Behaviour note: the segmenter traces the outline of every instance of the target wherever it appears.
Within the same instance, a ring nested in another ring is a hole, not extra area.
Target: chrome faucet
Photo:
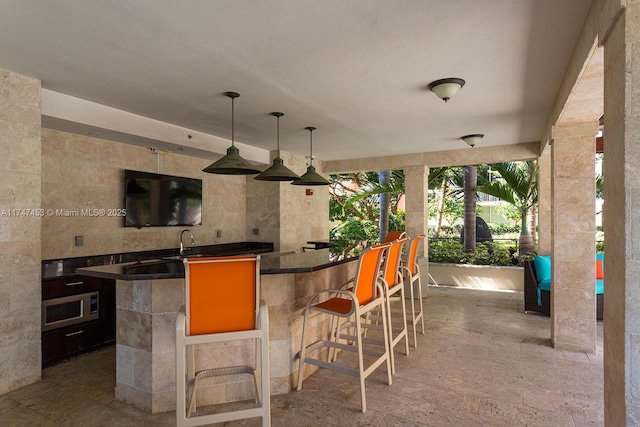
[[[186,229],[185,229],[180,232],[180,252],[179,250],[180,255],[184,255],[183,236],[185,232],[190,234],[191,243],[191,247],[195,247],[195,239],[193,234],[190,230]]]

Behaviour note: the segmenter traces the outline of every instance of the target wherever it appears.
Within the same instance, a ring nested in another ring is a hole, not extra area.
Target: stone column
[[[428,234],[428,182],[429,168],[425,166],[412,166],[404,168],[405,178],[405,228],[406,232],[409,237],[414,237],[420,234]],[[418,255],[418,263],[420,267],[422,290],[424,296],[428,282],[428,237],[426,237],[422,248]]]
[[[551,235],[551,146],[547,145],[538,159],[538,253],[541,255],[550,255],[552,242]]]
[[[556,125],[553,129],[553,141],[551,149],[552,183],[552,271],[551,308],[552,324],[551,336],[555,348],[591,353],[595,353],[596,343],[595,249],[595,137],[598,131],[598,121],[587,121]]]
[[[40,81],[8,71],[0,69],[0,175],[0,251],[0,341],[0,394],[41,380],[41,217],[43,213],[41,209]]]
[[[329,193],[328,186],[295,186],[288,182],[257,181],[250,175],[247,179],[247,207],[246,211],[247,239],[251,241],[274,242],[274,251],[301,251],[303,246],[310,246],[305,243],[310,240],[320,240],[329,239]],[[299,175],[303,175],[306,171],[308,163],[305,157],[281,150],[280,155],[286,166]],[[322,173],[319,165],[315,165],[318,172]],[[276,152],[272,151],[271,158],[275,158]]]
[[[605,54],[604,75],[605,138],[604,155],[605,197],[604,212],[606,289],[604,303],[604,378],[605,426],[640,425],[640,207],[640,72],[640,4],[628,4],[611,26],[604,41]]]

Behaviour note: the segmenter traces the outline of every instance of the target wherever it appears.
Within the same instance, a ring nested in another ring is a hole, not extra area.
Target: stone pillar
[[[547,145],[538,159],[538,253],[541,255],[550,255],[552,243],[551,232],[551,146]]]
[[[640,97],[640,21],[640,4],[627,4],[609,29],[604,44],[605,59],[604,68],[604,84],[605,136],[604,155],[605,197],[604,212],[606,289],[604,303],[604,378],[605,426],[640,425],[640,207]]]
[[[262,181],[254,180],[254,176],[248,176],[247,181],[247,206],[246,210],[247,240],[251,241],[274,242],[274,251],[301,251],[303,246],[310,246],[305,243],[310,240],[322,240],[329,239],[329,191],[328,186],[294,186],[289,181],[283,182]],[[308,164],[305,157],[281,150],[280,155],[286,166],[299,175],[305,174]],[[271,155],[272,160],[277,153],[273,151]],[[318,165],[314,165],[319,173],[320,169]]]
[[[553,129],[553,141],[551,149],[552,183],[552,269],[551,312],[552,319],[551,336],[555,348],[591,353],[595,353],[596,343],[595,249],[595,137],[598,131],[598,121],[587,121],[556,125]]]
[[[408,236],[413,237],[419,234],[427,234],[428,228],[428,180],[429,168],[425,166],[412,166],[404,169],[405,177],[405,192],[406,196],[405,205],[405,229]],[[424,251],[421,255],[427,258],[428,252],[428,245],[425,245]]]
[[[41,227],[40,212],[41,204],[40,81],[0,69],[0,172],[2,176],[0,183],[0,263],[0,342],[0,394],[38,381],[41,377]]]
[[[405,178],[405,228],[407,235],[412,238],[420,234],[428,235],[428,182],[429,168],[425,166],[413,166],[404,168]],[[418,263],[420,268],[422,288],[423,295],[425,295],[429,281],[428,250],[428,237],[425,237],[423,246],[418,254]]]

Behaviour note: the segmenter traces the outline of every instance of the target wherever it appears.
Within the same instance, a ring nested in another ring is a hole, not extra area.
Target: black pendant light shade
[[[234,99],[240,96],[238,92],[225,92],[225,96],[231,98],[232,102],[232,145],[227,150],[227,154],[215,162],[202,170],[207,173],[234,175],[247,175],[260,173],[260,170],[255,168],[252,164],[240,156],[238,148],[234,144]]]
[[[307,172],[302,175],[300,180],[294,181],[290,184],[294,185],[309,186],[313,186],[330,185],[330,182],[316,172],[315,168],[312,164],[313,159],[312,142],[312,132],[317,128],[313,127],[304,128],[310,131],[310,163],[307,169]]]
[[[279,119],[285,114],[281,112],[274,112],[270,114],[277,118],[277,153],[276,157],[273,161],[273,164],[267,169],[254,178],[255,180],[270,181],[287,181],[300,180],[301,178],[296,174],[285,166],[283,160],[280,156],[279,141]]]

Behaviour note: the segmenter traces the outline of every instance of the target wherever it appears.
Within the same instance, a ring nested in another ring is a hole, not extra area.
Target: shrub
[[[449,240],[440,240],[431,242],[430,243],[428,251],[429,262],[440,263],[466,263],[463,245],[457,241]]]
[[[431,241],[429,248],[429,262],[440,263],[468,264],[481,265],[513,266],[512,259],[508,249],[500,247],[490,242],[478,243],[474,252],[464,252],[464,248],[462,244],[457,241],[449,240]]]

